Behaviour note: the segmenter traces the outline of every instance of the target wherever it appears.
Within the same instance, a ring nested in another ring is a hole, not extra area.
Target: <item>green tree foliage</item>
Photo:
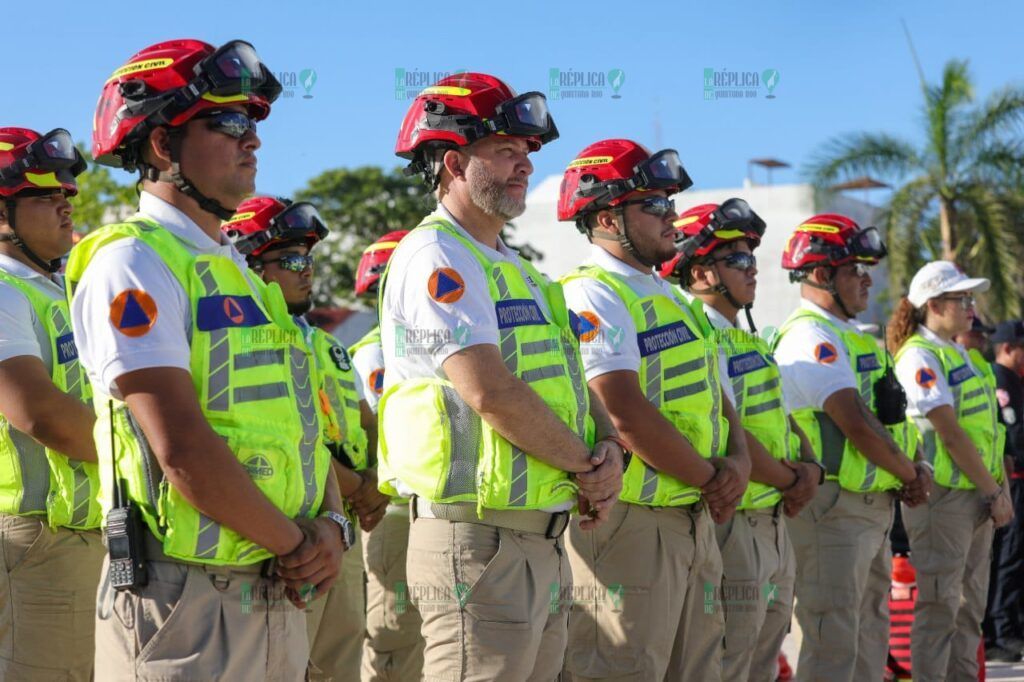
[[[829,140],[804,171],[819,190],[826,190],[840,181],[867,174],[887,180],[895,188],[883,212],[882,225],[886,231],[890,253],[891,286],[894,291],[905,292],[913,273],[927,261],[942,258],[955,261],[970,274],[991,279],[992,291],[982,299],[985,310],[996,320],[1021,316],[1024,277],[1024,230],[1021,225],[1024,205],[1024,138],[1020,135],[1024,116],[1024,90],[1007,86],[976,105],[966,61],[947,62],[939,85],[923,85],[923,138],[918,145],[885,133],[852,133]]]

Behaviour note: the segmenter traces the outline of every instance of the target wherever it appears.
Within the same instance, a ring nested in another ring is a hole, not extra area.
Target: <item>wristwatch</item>
[[[330,510],[321,512],[320,517],[327,518],[340,526],[343,543],[346,551],[352,548],[355,542],[355,531],[353,525],[350,520],[343,515],[337,512]]]
[[[816,460],[801,460],[805,462],[813,464],[820,469],[819,486],[824,484],[826,480],[826,468],[820,461]]]

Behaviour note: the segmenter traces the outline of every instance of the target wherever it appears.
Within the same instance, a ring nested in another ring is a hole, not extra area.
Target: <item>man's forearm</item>
[[[909,458],[900,449],[891,435],[861,399],[857,398],[860,420],[846,435],[857,449],[861,453],[871,462],[896,476],[904,483],[912,481],[917,475]]]
[[[618,432],[607,410],[597,395],[592,389],[588,387],[590,406],[590,414],[595,424],[595,428],[596,440],[599,441],[609,436],[617,436]]]
[[[338,463],[332,461],[332,465],[329,469],[325,484],[325,489],[320,511],[333,511],[339,513],[344,513],[344,501],[341,494],[338,479],[340,471],[348,472],[362,483],[362,478],[356,472],[347,469]]]
[[[210,431],[212,438],[202,439],[169,457],[156,453],[168,480],[185,499],[205,515],[267,549],[275,555],[288,554],[302,541],[302,532],[290,519],[277,509],[252,481],[248,474],[227,447],[223,440]]]
[[[82,461],[97,462],[97,454],[93,437],[93,426],[96,418],[93,408],[66,394],[62,394],[46,408],[48,413],[32,424],[28,434],[43,445],[72,459]]]
[[[478,406],[478,414],[494,429],[521,450],[561,470],[573,473],[589,471],[593,468],[589,462],[590,454],[582,439],[570,430],[552,411],[536,392],[519,379],[513,377],[504,389],[495,391],[484,404]]]
[[[649,401],[640,400],[629,406],[629,413],[611,416],[620,434],[632,447],[635,455],[654,469],[690,485],[699,487],[705,485],[715,474],[714,466],[706,459],[702,457],[687,439]]]
[[[750,480],[768,485],[780,490],[789,488],[796,481],[796,475],[794,471],[773,457],[767,450],[762,443],[755,438],[749,431],[745,431],[747,445],[751,463]]]

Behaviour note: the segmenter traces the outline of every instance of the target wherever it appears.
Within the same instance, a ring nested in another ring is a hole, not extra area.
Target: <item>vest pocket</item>
[[[573,499],[578,488],[570,479],[567,473],[520,450],[484,422],[482,429],[482,445],[480,465],[480,481],[478,497],[480,506],[493,509],[538,509],[548,507]],[[546,401],[549,408],[566,425],[571,424],[575,406],[563,403]]]

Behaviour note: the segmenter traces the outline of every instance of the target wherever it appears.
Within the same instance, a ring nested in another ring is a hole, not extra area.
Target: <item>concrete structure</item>
[[[748,185],[740,188],[691,190],[675,196],[678,212],[700,204],[721,202],[731,197],[744,198],[768,225],[764,240],[757,253],[760,264],[758,298],[753,308],[755,322],[760,329],[770,325],[779,326],[798,304],[799,287],[789,282],[787,272],[780,268],[781,255],[789,234],[803,220],[819,212],[833,212],[845,214],[864,226],[871,225],[878,211],[877,207],[842,194],[829,197],[827,205],[818,210],[814,189],[806,184],[772,185]],[[556,219],[556,207],[561,176],[551,176],[540,181],[528,195],[526,212],[515,222],[514,238],[517,243],[528,242],[544,255],[536,264],[544,273],[552,277],[558,277],[582,262],[588,256],[589,244],[572,223],[559,223]],[[885,315],[880,294],[887,288],[887,275],[883,266],[876,269],[872,308],[859,318],[862,323],[884,323]]]

